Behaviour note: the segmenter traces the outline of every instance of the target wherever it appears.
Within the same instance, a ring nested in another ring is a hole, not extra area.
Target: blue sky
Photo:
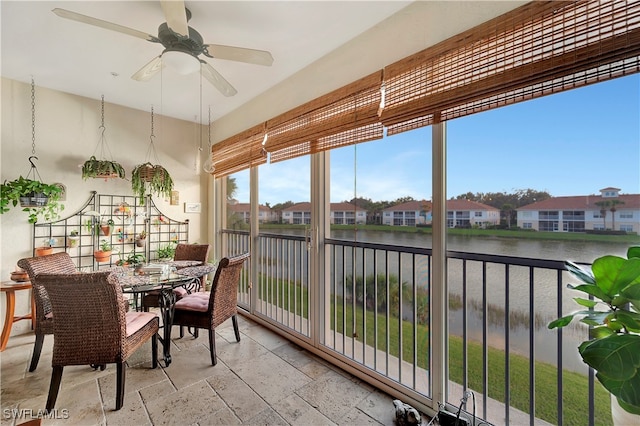
[[[548,192],[553,196],[598,194],[600,189],[611,186],[621,188],[622,193],[640,193],[640,74],[625,77],[453,120],[447,122],[448,198],[467,192],[509,192],[528,188]],[[331,202],[338,202],[358,196],[378,201],[410,196],[419,199],[431,199],[431,128],[427,127],[380,140],[335,150],[331,154]],[[305,157],[291,161],[260,166],[260,203],[300,202],[309,200],[309,159]],[[249,202],[248,171],[234,175],[238,185],[237,198],[242,202]]]

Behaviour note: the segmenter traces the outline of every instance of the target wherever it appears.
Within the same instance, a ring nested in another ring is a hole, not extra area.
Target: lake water
[[[511,267],[509,271],[509,287],[505,286],[505,274],[503,266],[489,265],[487,269],[487,301],[489,308],[488,345],[505,350],[504,309],[508,302],[510,315],[509,348],[511,352],[529,356],[530,340],[528,314],[530,310],[531,290],[529,283],[529,272],[527,268]],[[529,259],[570,260],[581,263],[592,263],[596,258],[606,254],[625,256],[630,244],[574,241],[553,241],[498,238],[469,237],[452,235],[447,237],[447,248],[452,251],[520,257]],[[557,291],[556,273],[538,270],[534,279],[533,302],[536,325],[533,337],[535,359],[556,365],[557,361],[557,343],[556,332],[547,329],[546,324],[558,316],[556,295]],[[481,264],[471,264],[467,266],[466,276],[467,318],[467,331],[469,338],[480,342],[483,336],[482,303],[483,297]],[[376,231],[348,231],[340,230],[331,232],[332,238],[350,241],[369,242],[399,246],[432,248],[431,236],[423,234]],[[563,329],[563,367],[580,372],[586,371],[576,349],[579,343],[588,338],[586,326],[577,325]],[[448,272],[449,293],[453,296],[463,296],[462,269],[458,261],[450,261]],[[449,333],[461,336],[463,331],[462,309],[450,309],[449,320]],[[572,299],[576,295],[564,288],[562,315],[580,309]],[[427,286],[427,271],[425,262],[417,262],[417,286]],[[396,261],[389,261],[390,270],[411,270],[410,259],[402,259],[400,269]],[[403,274],[402,281],[412,283],[412,274]],[[304,235],[297,231],[287,231],[288,234]],[[349,255],[347,264],[352,263]],[[367,260],[368,265],[372,264],[371,260]]]

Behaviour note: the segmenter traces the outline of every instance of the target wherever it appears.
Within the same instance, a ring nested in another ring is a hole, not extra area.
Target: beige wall
[[[48,183],[59,182],[67,186],[67,196],[62,217],[70,216],[86,202],[93,190],[103,194],[132,195],[130,182],[122,180],[83,180],[79,166],[94,153],[98,156],[99,127],[101,123],[101,101],[81,97],[38,87],[36,78],[35,98],[36,114],[36,164],[42,180]],[[190,219],[189,242],[206,242],[208,201],[206,192],[208,177],[197,164],[203,164],[198,155],[200,136],[207,137],[206,128],[200,133],[199,124],[163,117],[154,112],[154,143],[160,163],[170,172],[180,196],[180,204],[172,207],[167,200],[153,198],[160,210],[169,217],[178,220]],[[31,85],[3,78],[1,85],[1,127],[0,174],[2,181],[14,179],[31,171],[28,157],[32,155]],[[110,104],[105,98],[105,136],[113,158],[125,168],[128,179],[134,166],[145,161],[149,146],[151,127],[150,111],[140,111]],[[19,258],[31,256],[33,229],[25,213],[15,207],[10,212],[0,215],[0,240],[1,280],[7,281]],[[202,202],[202,214],[185,214],[183,206],[184,202]],[[18,292],[18,313],[27,312],[27,292]],[[28,331],[28,321],[14,323],[12,334]],[[0,302],[4,313],[5,298],[3,293]]]

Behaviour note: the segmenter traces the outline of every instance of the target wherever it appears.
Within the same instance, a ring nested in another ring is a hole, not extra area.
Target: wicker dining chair
[[[209,341],[211,360],[212,365],[216,365],[217,361],[215,346],[215,328],[231,317],[232,320],[236,341],[240,342],[240,336],[237,319],[237,301],[238,285],[243,264],[250,256],[249,252],[235,257],[226,257],[220,260],[212,283],[211,292],[197,292],[186,295],[176,302],[174,311],[173,324],[207,330],[209,334]]]
[[[152,352],[152,368],[157,368],[157,333],[159,329],[159,318],[153,313],[133,311],[127,313],[123,300],[122,288],[115,275],[109,271],[83,274],[43,274],[38,276],[39,283],[47,290],[55,318],[54,327],[54,341],[52,361],[52,374],[46,408],[48,412],[54,408],[61,382],[64,366],[83,365],[103,366],[110,363],[116,363],[116,410],[121,409],[124,401],[126,361],[134,352],[146,342],[151,340]],[[87,303],[88,299],[96,303]]]
[[[173,260],[178,261],[189,260],[198,261],[203,263],[207,263],[211,247],[209,244],[184,244],[177,244],[174,255]],[[142,307],[144,311],[148,311],[151,307],[159,307],[159,291],[150,291],[142,297]],[[173,290],[178,300],[189,292],[183,287],[177,287]],[[199,281],[197,286],[202,287],[202,285]],[[200,288],[199,288],[192,289],[199,292]]]
[[[37,276],[44,273],[55,274],[68,274],[77,273],[77,268],[68,253],[62,252],[44,256],[19,259],[17,265],[27,272],[31,282],[36,311],[35,330],[35,343],[29,369],[30,373],[36,370],[42,350],[45,335],[53,334],[53,316],[51,310],[51,305],[46,291],[43,286],[39,283]]]

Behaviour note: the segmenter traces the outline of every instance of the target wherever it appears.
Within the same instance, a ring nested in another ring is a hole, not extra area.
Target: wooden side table
[[[5,293],[6,297],[6,305],[5,320],[0,340],[0,352],[5,350],[7,344],[9,339],[13,323],[21,320],[28,319],[32,320],[32,328],[35,327],[35,301],[32,293],[31,298],[31,311],[29,314],[20,316],[14,316],[15,306],[15,292],[21,290],[29,290],[33,287],[29,281],[22,282],[8,281],[4,281],[0,283],[0,291]]]

